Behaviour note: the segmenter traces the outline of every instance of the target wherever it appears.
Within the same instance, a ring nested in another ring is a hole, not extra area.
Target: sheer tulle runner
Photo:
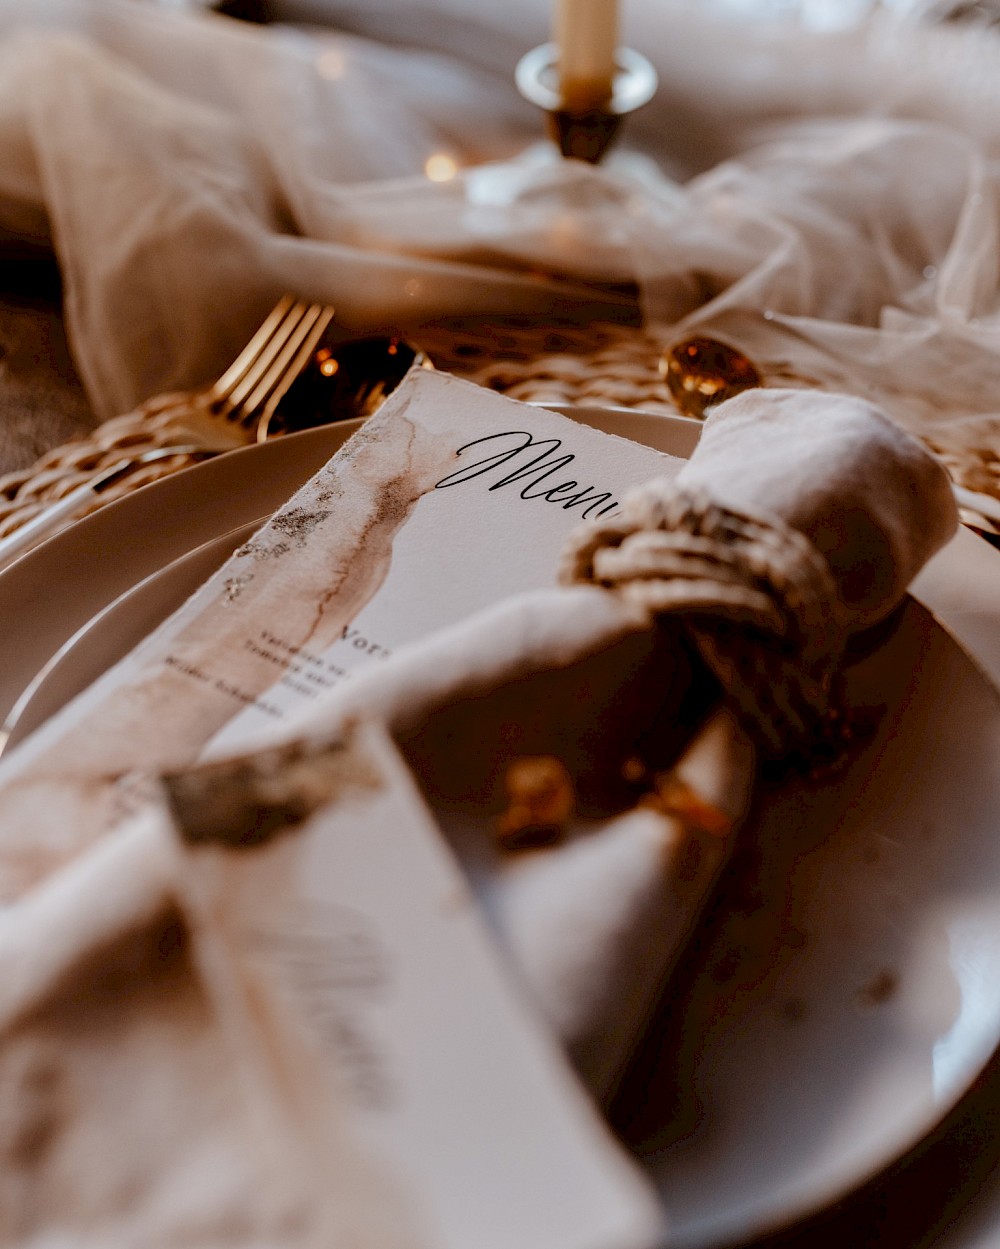
[[[515,94],[510,74],[517,55],[546,36],[547,12],[526,0],[497,9],[461,0],[385,0],[361,7],[329,1],[310,10],[352,31],[252,28],[209,14],[178,13],[126,0],[54,0],[28,7],[5,0],[0,13],[0,237],[53,244],[63,268],[72,347],[93,403],[104,417],[125,411],[152,394],[215,376],[284,289],[333,303],[347,325],[412,324],[445,312],[615,314],[622,283],[637,282],[646,319],[667,341],[696,326],[738,344],[759,364],[768,382],[846,390],[874,399],[961,465],[966,484],[991,489],[997,429],[1000,249],[996,224],[1000,41],[975,29],[906,25],[885,15],[853,30],[821,35],[778,23],[731,27],[716,13],[674,0],[634,7],[625,36],[656,62],[663,83],[655,103],[630,123],[628,137],[652,160],[615,160],[599,171],[552,163],[534,146],[541,122]],[[439,184],[422,172],[434,152],[453,157],[459,174]]]

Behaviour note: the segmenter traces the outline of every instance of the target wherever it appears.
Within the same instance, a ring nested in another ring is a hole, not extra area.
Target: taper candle
[[[618,0],[557,0],[554,25],[554,40],[558,48],[558,64],[559,86],[564,108],[573,112],[599,108],[611,99],[616,64],[615,59],[618,37]]]

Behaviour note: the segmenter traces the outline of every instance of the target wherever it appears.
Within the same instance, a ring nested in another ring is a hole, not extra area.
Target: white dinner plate
[[[745,838],[748,848],[699,933],[616,1111],[618,1124],[662,1187],[677,1246],[713,1246],[762,1234],[821,1208],[894,1160],[919,1140],[966,1091],[1000,1041],[1000,696],[1000,556],[964,529],[920,577],[896,628],[850,667],[854,704],[883,708],[878,728],[842,775],[820,782],[786,782],[764,790],[761,815]],[[15,737],[59,707],[184,600],[264,516],[324,462],[354,428],[353,424],[312,431],[220,458],[145,488],[72,527],[0,574],[0,627],[4,656],[0,704],[7,711],[47,658],[58,652],[20,705]],[[677,454],[690,454],[698,427],[677,418],[579,409],[571,416]]]

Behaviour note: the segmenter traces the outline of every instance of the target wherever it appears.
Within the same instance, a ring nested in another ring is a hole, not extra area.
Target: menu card
[[[326,1161],[335,1169],[351,1137],[385,1174],[386,1194],[402,1205],[417,1242],[447,1249],[649,1249],[663,1238],[663,1211],[649,1184],[615,1143],[548,1033],[524,1007],[486,930],[473,896],[386,730],[376,723],[352,723],[325,738],[206,766],[167,780],[175,821],[188,848],[181,896],[203,977],[243,1064],[253,1066],[247,1085],[283,1101],[290,1148],[316,1176],[320,1202]]]
[[[180,609],[135,650],[0,763],[0,899],[17,893],[135,808],[137,773],[181,768],[211,749],[228,752],[272,729],[291,710],[313,702],[361,665],[382,662],[403,645],[517,592],[553,585],[565,537],[583,520],[612,515],[624,490],[656,475],[675,475],[683,462],[544,410],[528,407],[446,375],[416,369],[350,441]]]

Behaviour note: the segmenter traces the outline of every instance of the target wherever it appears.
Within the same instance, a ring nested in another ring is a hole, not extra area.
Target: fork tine
[[[308,312],[308,306],[302,301],[296,301],[272,334],[243,376],[232,389],[219,410],[222,415],[237,422],[251,395],[255,393],[263,377],[267,376],[285,349],[290,339],[294,338],[302,319]]]
[[[213,401],[220,415],[228,417],[235,410],[241,409],[246,402],[248,396],[255,391],[262,377],[268,373],[307,311],[307,305],[302,301],[293,301],[292,306],[286,311],[284,316],[274,327],[265,342],[262,335],[257,355],[243,371],[243,375],[226,391],[219,391]]]
[[[230,366],[211,386],[210,392],[213,399],[223,399],[238,382],[274,334],[296,302],[293,296],[285,294],[279,301]]]
[[[256,440],[261,443],[267,439],[271,422],[278,406],[294,381],[303,372],[318,344],[334,315],[335,309],[330,306],[321,308],[320,314],[303,342],[294,360],[278,381],[264,405],[256,426]]]
[[[315,326],[324,317],[325,307],[319,304],[313,304],[308,306],[297,324],[273,359],[272,363],[253,391],[240,402],[240,412],[231,414],[229,418],[245,424],[249,422],[275,388],[283,383],[286,390],[294,376],[291,366],[297,361],[301,348]]]

